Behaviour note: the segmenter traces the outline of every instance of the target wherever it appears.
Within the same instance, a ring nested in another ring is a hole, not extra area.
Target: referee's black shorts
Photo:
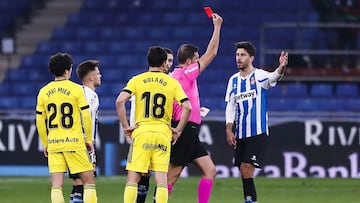
[[[199,139],[198,135],[200,126],[198,124],[191,122],[187,122],[187,123],[181,135],[177,141],[176,144],[171,147],[171,150],[170,163],[174,165],[186,166],[194,160],[200,157],[202,157],[208,155],[207,152],[202,145],[202,144]],[[178,123],[178,121],[172,121],[172,127],[176,127]]]

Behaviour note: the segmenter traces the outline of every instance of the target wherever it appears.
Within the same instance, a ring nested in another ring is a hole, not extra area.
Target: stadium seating
[[[343,84],[338,84],[335,89],[335,95],[341,97],[357,97],[359,96],[358,85],[356,84],[350,83],[352,84],[345,83]]]
[[[296,99],[292,98],[269,98],[268,103],[268,109],[271,111],[298,111],[298,109],[296,109]]]
[[[308,95],[308,88],[307,84],[301,83],[293,83],[285,85],[285,94],[288,98],[289,97],[306,98]]]
[[[319,83],[315,83],[311,85],[310,90],[310,95],[314,97],[329,97],[333,95],[333,88],[332,84]]]

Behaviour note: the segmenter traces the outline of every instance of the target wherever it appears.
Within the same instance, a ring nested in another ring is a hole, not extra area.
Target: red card
[[[213,15],[213,11],[212,11],[211,7],[204,7],[204,9],[208,17],[210,18],[214,17],[211,15]]]

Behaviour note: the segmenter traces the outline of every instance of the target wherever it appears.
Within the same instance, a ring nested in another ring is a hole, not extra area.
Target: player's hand
[[[230,146],[234,147],[235,150],[236,147],[236,140],[234,134],[231,129],[226,129],[227,141]]]
[[[85,143],[87,149],[89,153],[94,153],[94,147],[93,143]]]
[[[129,127],[124,129],[124,131],[125,135],[131,137],[132,132],[139,126],[137,125],[133,126],[129,126]]]
[[[280,65],[278,66],[282,67],[286,67],[288,63],[288,52],[282,51],[279,58],[279,63]]]
[[[213,19],[212,17],[214,26],[221,26],[221,25],[223,21],[222,17],[215,13],[213,13]]]
[[[138,129],[138,125],[134,125],[136,126],[129,126],[129,127],[124,129],[125,136],[128,142],[128,143],[132,143],[132,133],[137,127]]]
[[[44,147],[43,152],[44,156],[47,157],[48,157],[48,154],[47,147]]]
[[[172,134],[172,145],[175,145],[178,139],[181,135],[181,131],[179,131],[179,130],[175,128],[171,128]]]

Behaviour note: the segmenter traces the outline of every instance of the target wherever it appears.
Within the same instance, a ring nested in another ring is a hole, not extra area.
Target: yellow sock
[[[62,191],[62,187],[57,186],[53,186],[51,190],[51,202],[54,203],[63,203],[65,202]]]
[[[156,203],[167,203],[168,199],[168,190],[167,185],[162,184],[158,184],[156,188]]]
[[[137,196],[138,184],[134,183],[132,183],[128,182],[125,187],[124,194],[124,203],[135,203],[137,198]]]
[[[97,196],[96,191],[95,184],[88,184],[84,185],[84,195],[83,200],[84,198],[84,203],[97,203]]]

